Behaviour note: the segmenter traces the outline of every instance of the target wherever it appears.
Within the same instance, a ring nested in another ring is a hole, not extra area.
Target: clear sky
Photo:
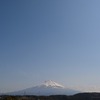
[[[68,87],[71,86],[75,87],[76,86],[94,86],[98,88],[100,87],[100,0],[0,0],[0,92],[5,92],[17,90],[33,86],[39,84],[44,81],[50,79],[62,84]]]

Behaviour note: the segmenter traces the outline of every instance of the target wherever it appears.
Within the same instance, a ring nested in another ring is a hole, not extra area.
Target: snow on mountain
[[[51,87],[56,88],[64,88],[64,86],[57,83],[51,80],[47,80],[49,81],[45,81],[41,86]]]
[[[14,95],[72,95],[77,93],[80,91],[78,91],[64,87],[64,86],[57,83],[51,80],[47,81],[46,80],[43,84],[30,88],[29,88],[22,90],[14,92],[7,93],[5,94]]]

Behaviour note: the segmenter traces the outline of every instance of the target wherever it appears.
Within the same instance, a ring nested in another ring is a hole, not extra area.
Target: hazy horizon
[[[37,85],[46,80],[53,80],[64,85],[64,86],[76,88],[80,90],[95,91],[100,91],[100,82],[99,78],[100,74],[99,69],[100,71],[100,13],[100,0],[0,0],[0,92],[6,92],[13,91],[30,87]]]

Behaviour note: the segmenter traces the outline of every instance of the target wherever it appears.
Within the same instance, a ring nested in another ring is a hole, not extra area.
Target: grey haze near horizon
[[[100,67],[100,28],[100,0],[8,0],[0,0],[0,92],[6,92],[13,91],[30,87],[39,84],[45,80],[51,79],[59,83],[59,82],[63,84],[68,87],[76,87],[81,90],[83,89],[82,86],[87,88],[88,91],[93,85],[92,91],[100,91],[100,83],[99,79],[100,71],[99,73]]]

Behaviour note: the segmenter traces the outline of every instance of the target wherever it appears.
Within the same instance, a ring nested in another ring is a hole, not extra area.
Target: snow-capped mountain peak
[[[39,85],[29,88],[28,88],[18,91],[7,93],[6,92],[6,96],[7,94],[12,95],[72,95],[76,93],[78,93],[78,91],[64,87],[64,86],[57,83],[51,80],[47,80],[49,81],[45,81],[43,84]]]
[[[61,88],[64,88],[64,86],[57,83],[51,80],[47,80],[49,81],[45,81],[42,85],[48,87],[52,87],[59,88],[57,87]]]

